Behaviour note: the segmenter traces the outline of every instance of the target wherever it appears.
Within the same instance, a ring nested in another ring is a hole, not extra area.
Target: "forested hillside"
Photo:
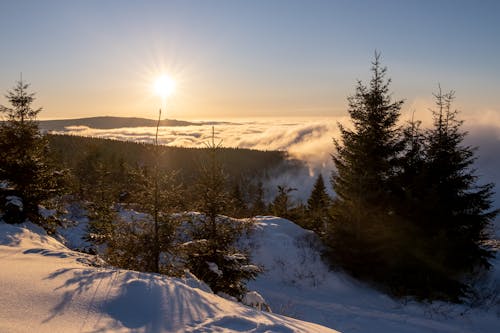
[[[74,168],[85,159],[95,159],[112,167],[117,167],[121,164],[127,164],[133,166],[147,166],[151,167],[155,159],[151,144],[85,137],[47,134],[47,137],[52,151],[58,161],[68,168]],[[220,148],[221,160],[229,177],[265,177],[279,168],[297,168],[302,166],[300,161],[288,159],[287,151],[263,151],[247,149],[229,148]],[[181,177],[188,182],[193,179],[202,160],[205,149],[161,146],[159,157],[160,168],[164,171],[178,171]]]

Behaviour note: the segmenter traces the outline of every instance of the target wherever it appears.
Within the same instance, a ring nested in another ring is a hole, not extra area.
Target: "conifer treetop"
[[[28,92],[29,84],[20,79],[12,90],[8,91],[5,96],[10,103],[12,107],[8,107],[1,105],[0,108],[0,112],[6,114],[8,121],[18,121],[22,123],[26,121],[35,121],[37,116],[42,110],[42,108],[32,109],[31,106],[35,99],[35,93]]]

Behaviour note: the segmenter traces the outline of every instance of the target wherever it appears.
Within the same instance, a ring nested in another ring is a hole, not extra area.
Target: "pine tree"
[[[326,224],[328,220],[330,204],[331,204],[331,199],[327,193],[325,184],[323,178],[322,174],[319,174],[314,184],[313,189],[309,198],[307,202],[306,220],[307,227],[320,235],[324,232]]]
[[[22,222],[27,218],[34,222],[47,226],[39,213],[38,206],[46,200],[54,196],[61,185],[62,173],[55,170],[49,159],[50,153],[47,141],[38,128],[36,118],[42,108],[33,109],[32,104],[35,99],[34,94],[28,91],[29,85],[20,80],[12,90],[8,92],[6,97],[12,106],[0,106],[0,112],[7,117],[0,125],[0,171],[0,180],[6,181],[13,189],[15,194],[22,200],[22,212],[19,217],[11,222]]]
[[[384,253],[392,218],[395,187],[395,178],[398,168],[398,157],[403,149],[399,135],[398,119],[403,100],[393,101],[389,91],[390,79],[385,79],[387,69],[380,64],[380,54],[376,53],[372,68],[372,77],[368,87],[358,80],[355,95],[348,97],[349,113],[353,124],[352,129],[339,125],[341,136],[340,140],[334,140],[336,151],[332,156],[336,169],[332,177],[332,184],[337,196],[332,207],[332,221],[329,226],[327,241],[333,261],[356,276],[372,277],[381,270],[380,264],[384,261]]]

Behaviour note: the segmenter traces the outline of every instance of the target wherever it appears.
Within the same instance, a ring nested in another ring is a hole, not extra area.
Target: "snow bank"
[[[437,302],[426,305],[420,303],[397,301],[339,272],[331,272],[321,259],[319,245],[313,233],[300,227],[288,220],[276,217],[265,216],[256,218],[256,231],[245,241],[252,250],[252,258],[255,263],[263,266],[265,271],[248,285],[250,289],[257,290],[266,300],[275,313],[279,313],[334,328],[346,333],[351,332],[396,332],[400,333],[429,332],[498,332],[500,325],[500,303],[488,308],[471,309],[470,307]],[[494,260],[493,278],[500,282],[500,259]]]
[[[30,224],[15,226],[0,222],[0,320],[0,332],[194,332],[335,332],[321,326],[260,311],[221,298],[211,293],[203,291],[204,286],[190,278],[174,279],[158,275],[115,269],[91,267],[92,256],[72,251],[56,240],[48,236],[39,228]]]

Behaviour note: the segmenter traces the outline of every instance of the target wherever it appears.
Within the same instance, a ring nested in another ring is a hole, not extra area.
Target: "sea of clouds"
[[[325,179],[329,179],[333,166],[331,155],[334,151],[333,139],[339,136],[338,122],[348,126],[349,120],[345,117],[329,117],[327,118],[301,119],[265,119],[216,123],[214,127],[217,142],[221,140],[224,147],[234,147],[264,150],[281,150],[288,151],[291,157],[305,161],[308,167],[299,174],[277,174],[269,186],[270,193],[278,185],[286,185],[300,189],[294,193],[295,200],[303,200],[307,198],[318,173],[322,173]],[[463,129],[468,132],[464,143],[478,148],[476,152],[477,160],[475,165],[476,173],[479,177],[479,183],[494,182],[499,184],[495,190],[500,191],[500,118],[497,113],[487,112],[464,121]],[[194,125],[190,126],[159,127],[159,143],[170,146],[195,147],[204,147],[206,143],[210,141],[212,136],[212,125]],[[146,142],[152,142],[156,133],[156,128],[152,127],[101,129],[95,129],[81,126],[67,128],[66,133],[77,135],[99,137],[113,139]],[[500,207],[500,197],[497,193],[494,198],[495,207]]]

